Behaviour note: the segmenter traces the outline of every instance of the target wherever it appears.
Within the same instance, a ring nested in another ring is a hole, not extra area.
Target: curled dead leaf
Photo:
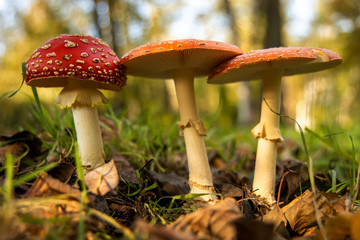
[[[111,161],[93,170],[86,174],[84,179],[85,183],[85,184],[90,192],[103,196],[104,195],[113,189],[116,188],[119,182],[119,176],[115,164],[113,160],[111,160]]]
[[[319,211],[321,219],[324,220],[328,217],[336,215],[337,213],[345,211],[346,208],[344,200],[335,194],[320,192],[315,196],[314,193],[307,190],[307,191],[302,194],[302,196],[295,199],[287,205],[281,209],[291,228],[296,234],[301,235],[313,234],[317,228],[317,224],[315,214],[314,200]]]

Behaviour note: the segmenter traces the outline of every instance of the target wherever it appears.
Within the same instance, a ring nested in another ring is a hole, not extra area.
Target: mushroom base
[[[217,198],[214,194],[216,193],[213,186],[212,177],[207,157],[203,136],[200,136],[196,129],[191,127],[189,127],[184,129],[184,136],[187,152],[189,171],[189,177],[190,193],[209,193],[209,195],[205,195],[198,198],[204,201],[217,200]]]

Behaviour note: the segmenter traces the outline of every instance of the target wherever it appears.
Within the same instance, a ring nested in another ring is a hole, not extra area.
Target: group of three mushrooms
[[[125,54],[120,60],[107,44],[100,39],[84,35],[63,34],[46,42],[33,52],[26,63],[26,69],[25,80],[28,85],[39,87],[64,87],[56,99],[61,108],[72,108],[81,162],[86,172],[106,164],[97,112],[95,105],[102,102],[107,102],[106,97],[97,89],[102,89],[118,91],[126,84],[126,74],[148,78],[165,79],[173,79],[175,85],[180,115],[179,127],[180,135],[184,136],[189,172],[190,193],[207,193],[200,197],[202,201],[213,202],[217,199],[214,188],[204,140],[206,129],[197,112],[194,87],[194,78],[200,76],[208,76],[208,82],[217,84],[258,79],[263,79],[263,99],[260,122],[252,131],[258,142],[253,188],[256,193],[270,202],[274,201],[275,168],[276,162],[276,146],[282,139],[279,128],[279,117],[274,112],[280,112],[281,80],[283,76],[317,71],[335,66],[342,62],[340,56],[330,50],[307,48],[278,48],[259,50],[243,54],[239,47],[221,42],[190,39],[156,42],[143,45],[136,48]]]

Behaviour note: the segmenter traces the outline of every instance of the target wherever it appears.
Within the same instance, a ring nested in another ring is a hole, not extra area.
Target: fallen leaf
[[[17,158],[15,158],[14,172],[15,175],[20,174],[23,170],[29,166],[36,166],[36,158],[42,154],[42,141],[35,135],[28,131],[24,131],[13,134],[12,136],[0,136],[0,167],[4,165],[4,161],[7,153],[8,155],[9,153]]]
[[[187,215],[184,215],[179,218],[172,224],[167,227],[186,234],[192,234],[198,239],[220,239],[224,240],[237,239],[254,239],[258,240],[263,239],[270,239],[272,235],[272,226],[264,223],[258,222],[252,219],[246,219],[240,210],[234,198],[227,198],[224,200],[220,200],[214,205],[200,209]]]
[[[80,200],[81,194],[80,190],[74,188],[69,185],[62,182],[48,175],[48,173],[44,172],[37,177],[31,188],[22,196],[27,198],[42,197],[46,197],[55,195],[60,194],[66,194],[78,200]]]
[[[190,233],[186,233],[177,231],[163,226],[153,226],[143,220],[140,219],[136,221],[135,227],[135,231],[141,234],[141,239],[158,240],[170,240],[168,239],[175,240],[198,240],[195,236]]]
[[[5,146],[7,145],[11,145],[15,143],[20,143],[25,145],[29,148],[27,155],[31,157],[36,157],[41,155],[42,151],[42,143],[41,139],[37,137],[37,136],[30,132],[25,130],[14,134],[11,136],[0,136],[0,142],[4,144]],[[18,157],[19,155],[14,154]]]
[[[111,203],[109,207],[112,212],[111,215],[114,219],[121,224],[125,225],[129,225],[134,221],[136,213],[134,207],[128,205],[115,203]]]
[[[58,165],[52,169],[48,171],[48,174],[55,178],[60,180],[62,182],[67,183],[70,179],[75,171],[75,169],[74,165],[66,162],[60,162],[62,163],[58,163]]]
[[[237,186],[241,186],[245,184],[251,185],[250,184],[250,182],[247,176],[245,176],[245,174],[233,171],[226,169],[222,170],[213,171],[213,180],[214,184],[231,184]]]
[[[154,179],[158,184],[161,190],[164,191],[164,195],[171,195],[169,196],[182,195],[186,194],[189,192],[190,188],[186,179],[180,176],[173,172],[157,173],[153,171],[148,172]]]
[[[112,160],[107,163],[93,170],[86,174],[84,178],[85,184],[88,188],[88,191],[101,196],[105,195],[107,193],[118,186],[119,182],[119,176],[115,164],[113,160]]]
[[[284,170],[281,171],[283,172],[287,172],[285,171],[289,170],[295,173],[300,177],[300,181],[303,182],[308,180],[309,179],[308,174],[308,170],[306,162],[297,159],[291,158],[289,159],[284,160],[277,165]]]
[[[302,196],[295,199],[287,205],[281,209],[285,216],[289,224],[292,231],[299,235],[304,235],[311,234],[315,232],[317,228],[317,224],[315,216],[314,199],[314,193],[307,190],[302,195]],[[329,216],[333,216],[338,213],[344,211],[346,209],[344,200],[335,194],[320,192],[316,194],[315,201],[320,214],[321,214],[321,219],[324,220]]]
[[[359,232],[360,226],[360,210],[357,210],[351,221],[350,227],[351,235],[351,239],[354,240],[360,240],[360,230]]]
[[[119,152],[113,151],[112,158],[114,161],[120,178],[125,181],[129,181],[131,183],[135,184],[139,184],[138,177],[137,179],[136,171],[129,161],[123,156],[118,153]]]
[[[288,203],[288,201],[293,199],[294,198],[294,194],[298,189],[300,185],[300,178],[299,174],[293,171],[289,170],[287,170],[279,180],[276,187],[277,191],[277,193],[280,197],[279,202],[282,203]],[[279,190],[280,191],[280,195],[279,194]]]
[[[346,212],[342,212],[338,214],[339,215],[329,217],[326,221],[325,224],[325,228],[328,240],[343,240],[350,239],[351,231],[351,227],[352,219],[354,215],[352,213]],[[359,226],[358,224],[356,231],[359,232]],[[351,239],[356,239],[352,237],[351,237]]]
[[[245,194],[243,189],[239,187],[237,187],[231,184],[222,184],[220,185],[215,185],[216,189],[220,192],[224,199],[225,198],[230,197],[238,199],[243,198],[244,198]]]
[[[264,216],[262,220],[266,223],[271,224],[274,226],[274,232],[286,239],[290,239],[290,235],[287,229],[288,222],[284,214],[278,205],[275,205],[272,210],[265,215]]]

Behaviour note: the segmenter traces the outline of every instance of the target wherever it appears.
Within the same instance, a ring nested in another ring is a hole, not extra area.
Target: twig
[[[278,191],[277,202],[278,207],[279,205],[281,192],[282,186],[282,182],[283,184],[284,179],[289,173],[291,171],[286,171],[288,172],[285,172],[282,176],[279,187]]]

